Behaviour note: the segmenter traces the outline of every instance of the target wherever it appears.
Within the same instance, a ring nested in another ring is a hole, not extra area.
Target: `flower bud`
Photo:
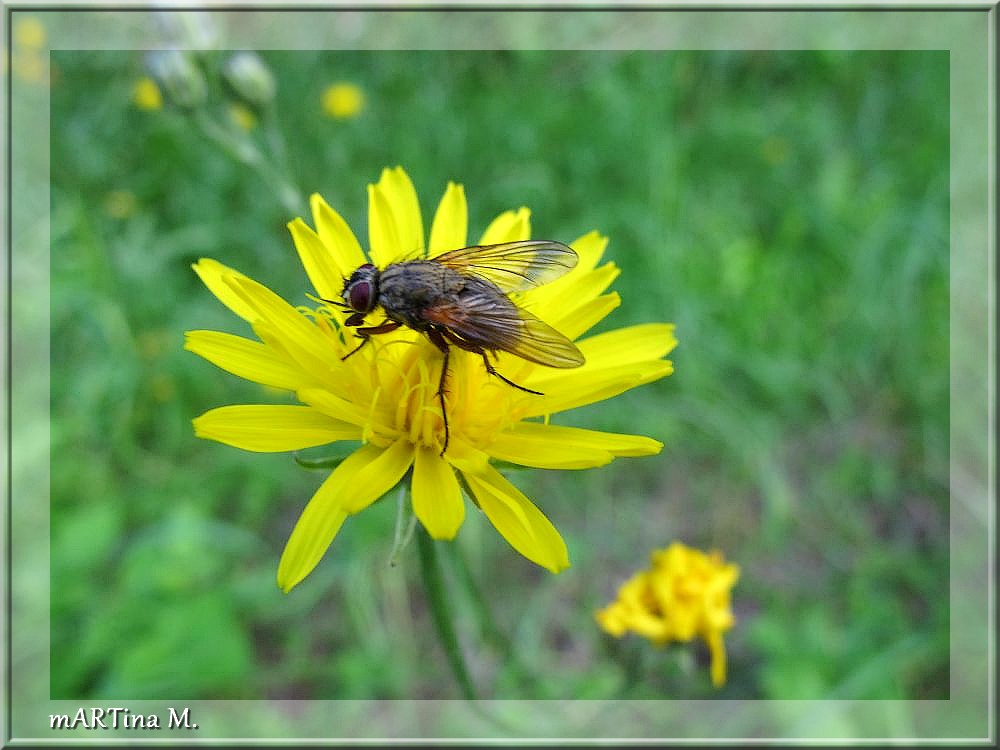
[[[207,85],[203,74],[187,52],[179,50],[163,50],[149,53],[147,57],[147,67],[168,100],[180,109],[193,109],[204,103],[207,97]]]
[[[276,85],[271,71],[256,53],[247,51],[233,53],[222,64],[222,73],[225,82],[235,96],[251,107],[259,110],[266,106],[274,97]]]
[[[212,11],[193,11],[162,10],[153,12],[153,20],[160,36],[166,44],[174,45],[196,51],[218,49],[220,44],[220,34],[214,22]]]

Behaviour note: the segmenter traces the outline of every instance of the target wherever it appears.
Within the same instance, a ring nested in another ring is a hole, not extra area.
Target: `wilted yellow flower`
[[[619,589],[617,600],[596,614],[597,623],[609,634],[620,637],[629,631],[642,635],[658,645],[664,645],[672,641],[689,641],[698,636],[706,642],[711,654],[711,678],[715,687],[724,684],[726,677],[726,660],[723,635],[735,622],[730,605],[730,591],[739,577],[739,566],[724,562],[721,552],[713,551],[708,554],[676,542],[666,549],[654,551],[651,556],[652,567],[636,574]]]
[[[144,76],[134,84],[132,92],[132,99],[135,105],[140,109],[146,111],[160,110],[163,105],[163,100],[162,95],[158,86],[152,78]]]
[[[362,90],[354,84],[346,82],[337,82],[327,87],[322,94],[322,106],[327,115],[336,119],[348,119],[357,116],[362,110],[364,106],[364,95]]]
[[[553,369],[499,351],[496,369],[542,396],[513,388],[488,373],[480,356],[452,347],[445,404],[451,436],[445,451],[445,426],[437,392],[444,358],[427,336],[405,327],[372,337],[369,344],[345,360],[359,342],[342,309],[321,300],[340,300],[345,278],[368,260],[346,222],[317,194],[310,198],[315,231],[299,218],[288,224],[299,256],[317,294],[316,307],[293,307],[267,288],[216,261],[202,258],[193,268],[218,299],[250,324],[260,342],[214,331],[188,331],[185,347],[233,374],[293,393],[301,405],[239,405],[216,408],[193,420],[196,435],[250,451],[291,451],[343,440],[364,443],[335,468],[307,505],[287,542],[278,570],[278,585],[287,592],[314,569],[349,515],[360,512],[402,481],[410,481],[414,514],[434,539],[453,539],[464,520],[465,508],[459,476],[486,517],[520,554],[555,573],[570,565],[565,541],[541,511],[491,464],[491,459],[548,469],[579,469],[604,465],[618,457],[656,454],[663,446],[653,439],[549,424],[550,414],[600,401],[672,373],[672,363],[662,359],[676,345],[671,324],[646,324],[602,333],[576,342],[587,363],[573,369]],[[370,261],[380,268],[405,258],[432,257],[467,245],[467,207],[463,187],[450,182],[439,204],[427,239],[415,189],[403,169],[385,169],[377,185],[368,185]],[[555,281],[519,294],[518,301],[572,341],[578,339],[620,304],[617,293],[604,293],[619,272],[612,262],[598,266],[608,239],[592,231],[571,243],[579,258],[576,267]],[[499,215],[478,239],[480,245],[529,239],[529,210],[524,208]]]

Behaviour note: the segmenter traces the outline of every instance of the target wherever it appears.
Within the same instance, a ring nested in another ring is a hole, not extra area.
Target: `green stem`
[[[465,700],[475,700],[476,696],[453,625],[436,550],[435,543],[422,527],[417,535],[421,568],[432,616],[438,636]]]
[[[532,690],[538,687],[534,673],[523,664],[510,640],[500,629],[486,598],[472,573],[465,554],[456,542],[449,546],[454,568],[460,583],[472,605],[480,632],[484,638],[496,651],[502,663],[511,670],[522,688]]]
[[[392,549],[390,554],[389,563],[390,567],[395,567],[398,563],[403,550],[412,538],[416,524],[416,517],[412,510],[409,494],[409,472],[400,485],[400,491],[398,495],[396,522]]]

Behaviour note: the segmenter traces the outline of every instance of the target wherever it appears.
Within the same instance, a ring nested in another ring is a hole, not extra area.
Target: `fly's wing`
[[[505,293],[519,292],[548,283],[560,277],[577,265],[578,257],[573,249],[559,242],[526,240],[499,244],[472,246],[451,251],[430,259],[463,274],[472,274],[490,281]]]
[[[516,306],[505,297],[477,294],[465,298],[459,303],[443,301],[424,309],[422,315],[426,319],[446,327],[450,333],[477,349],[501,350],[542,365],[558,368],[572,368],[585,364],[584,356],[570,340],[529,312]]]

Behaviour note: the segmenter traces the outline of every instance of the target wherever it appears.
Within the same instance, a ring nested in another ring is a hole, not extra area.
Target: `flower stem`
[[[436,630],[449,662],[451,668],[459,684],[463,697],[467,700],[475,700],[476,696],[453,625],[448,605],[435,544],[425,529],[421,528],[417,535],[421,569]]]

